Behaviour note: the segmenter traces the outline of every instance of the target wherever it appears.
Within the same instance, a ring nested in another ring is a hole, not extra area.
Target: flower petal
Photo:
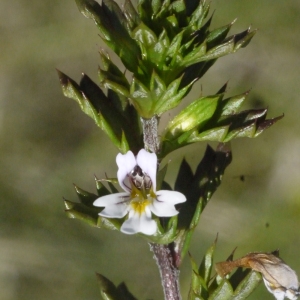
[[[124,182],[128,174],[133,170],[137,163],[135,158],[132,152],[130,151],[127,152],[127,153],[123,155],[124,154],[119,153],[116,158],[116,162],[118,166],[118,171],[117,173],[118,181],[123,190],[130,192],[129,188],[124,184]]]
[[[98,214],[101,216],[113,218],[121,218],[125,216],[127,214],[128,210],[128,203],[129,197],[130,197],[128,193],[115,193],[117,194],[112,194],[104,196],[99,198],[94,201],[93,205],[99,207],[106,207]]]
[[[138,154],[136,158],[137,163],[144,172],[148,174],[152,182],[152,186],[154,193],[156,190],[156,182],[157,162],[157,157],[155,153],[150,153],[145,150],[146,149],[141,149]]]
[[[156,216],[161,217],[171,217],[176,215],[179,213],[175,208],[173,204],[166,203],[164,202],[155,201],[150,205],[149,206],[150,209]]]
[[[139,232],[144,234],[147,235],[152,235],[156,232],[157,228],[157,225],[155,221],[151,219],[151,213],[149,209],[148,209],[147,213],[140,214],[134,211],[135,210],[130,210],[128,218],[122,225],[121,228],[121,232],[128,234],[134,234]]]
[[[97,207],[105,207],[109,205],[115,205],[124,202],[128,201],[130,198],[130,194],[129,194],[126,192],[121,192],[123,193],[118,193],[106,195],[98,198],[93,202],[93,205]]]
[[[108,206],[107,206],[98,214],[101,216],[111,218],[123,218],[128,212],[128,206],[126,203],[122,203],[120,204],[116,204]]]
[[[157,199],[159,202],[163,202],[171,204],[175,204],[182,203],[186,201],[186,197],[182,193],[175,191],[163,190],[161,190],[156,192]]]

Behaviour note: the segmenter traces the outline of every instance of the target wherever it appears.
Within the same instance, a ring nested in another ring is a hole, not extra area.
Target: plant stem
[[[145,119],[141,118],[143,129],[143,136],[144,146],[147,151],[149,151],[149,150],[154,153],[157,153],[159,149],[158,129],[158,121],[159,123],[158,117],[154,116],[150,119]]]
[[[180,290],[179,285],[179,270],[177,264],[176,254],[174,250],[174,245],[173,243],[166,245],[158,244],[154,243],[150,243],[150,248],[153,252],[159,270],[164,293],[164,300],[181,300]],[[155,116],[150,119],[141,119],[143,128],[144,146],[146,150],[156,153],[159,151],[158,126],[158,117]]]
[[[172,244],[167,245],[163,245],[154,243],[150,243],[150,249],[153,251],[156,262],[160,272],[161,282],[163,287],[164,295],[164,300],[181,300],[179,281],[179,270],[176,266],[173,257]]]

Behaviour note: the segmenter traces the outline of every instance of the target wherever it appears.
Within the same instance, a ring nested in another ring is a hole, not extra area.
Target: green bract
[[[66,97],[74,99],[79,105],[83,112],[90,116],[101,129],[104,130],[114,144],[122,153],[126,153],[130,149],[133,151],[138,151],[142,146],[142,135],[137,114],[133,107],[128,104],[122,95],[118,94],[111,89],[106,96],[101,89],[86,75],[83,75],[79,85],[63,73],[59,71],[58,72],[63,92]]]
[[[226,85],[215,95],[203,97],[196,100],[189,105],[170,121],[162,137],[161,156],[162,158],[172,151],[189,144],[201,141],[210,141],[227,142],[234,138],[245,137],[253,138],[257,136],[284,116],[280,116],[272,119],[266,119],[267,109],[254,109],[240,112],[240,109],[248,94],[248,92],[228,98],[223,99],[226,87]]]

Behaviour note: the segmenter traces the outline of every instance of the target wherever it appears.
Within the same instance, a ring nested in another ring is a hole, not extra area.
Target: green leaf
[[[147,61],[148,57],[148,49],[152,46],[157,43],[157,37],[155,33],[148,27],[143,23],[142,22],[133,30],[132,35],[133,39],[137,42],[140,47],[140,48],[142,55],[142,59]]]
[[[193,102],[184,109],[176,116],[169,123],[162,138],[162,148],[160,153],[161,157],[165,157],[168,153],[186,145],[189,143],[189,137],[193,132],[193,130],[200,130],[205,124],[213,115],[221,98],[220,94],[214,96],[202,97]]]
[[[182,31],[176,35],[172,40],[170,45],[167,51],[167,57],[173,58],[174,56],[175,58],[180,48],[181,44],[181,43],[183,36],[184,31]],[[169,64],[172,65],[174,65],[174,63]]]
[[[178,229],[180,232],[175,241],[176,245],[180,250],[182,260],[189,248],[191,237],[200,219],[200,215],[208,202],[220,184],[225,170],[231,161],[231,152],[229,148],[223,144],[219,144],[218,148],[215,151],[208,145],[204,156],[198,165],[195,173],[193,174],[189,165],[184,161],[181,165],[175,184],[174,190],[181,192],[186,196],[187,201],[180,206],[180,213],[178,217]],[[204,277],[203,273],[203,278],[207,278],[207,273]]]
[[[130,148],[134,151],[142,148],[141,135],[136,112],[127,105],[123,111],[122,108],[122,102],[112,91],[108,93],[109,99],[102,91],[87,75],[83,75],[79,85],[63,73],[58,71],[59,76],[63,92],[66,97],[74,99],[79,105],[81,109],[95,121],[96,125],[104,131],[119,150],[123,151]]]
[[[202,278],[203,278],[206,285],[208,287],[210,279],[212,269],[213,265],[213,258],[215,249],[216,247],[217,239],[217,237],[211,247],[207,250],[204,257],[203,258],[199,268],[199,273]]]
[[[202,59],[201,58],[206,54],[207,50],[207,46],[206,42],[204,42],[198,46],[191,51],[188,52],[188,53],[183,59],[181,63],[181,66],[188,66],[196,63],[197,62],[202,61]],[[212,59],[214,58],[209,58]],[[207,60],[209,60],[208,58]]]
[[[247,46],[255,34],[256,34],[257,30],[258,29],[256,29],[252,31],[251,32],[249,27],[248,29],[241,33],[234,36],[235,44],[234,51],[236,51]]]
[[[192,267],[192,275],[191,284],[188,297],[188,300],[204,299],[206,298],[201,296],[204,294],[206,294],[206,290],[207,290],[206,284],[203,279],[199,274],[198,271],[198,267],[195,261],[189,253],[189,255]]]
[[[141,44],[146,48],[147,48],[155,44],[156,44],[157,40],[156,34],[148,27],[143,23],[140,23],[134,30],[131,34],[134,39],[140,44]]]
[[[150,92],[144,84],[136,78],[133,78],[132,81],[130,89],[130,100],[140,116],[147,119],[152,117],[153,115],[153,101],[151,97]]]
[[[117,288],[118,292],[122,295],[122,300],[136,300],[138,299],[134,297],[130,292],[124,282],[122,282]]]
[[[115,92],[124,96],[124,97],[128,97],[129,95],[129,88],[130,86],[128,80],[127,80],[125,75],[116,65],[112,63],[108,55],[102,51],[100,51],[100,55],[102,62],[103,66],[103,70],[99,68],[98,71],[98,77],[100,82],[105,88],[114,90]],[[128,102],[124,100],[121,104],[122,109],[125,110],[124,109],[128,103]]]
[[[198,133],[196,130],[191,134],[187,140],[187,143],[193,143],[203,141],[211,141],[224,142],[227,136],[228,136],[229,126],[229,125],[218,127],[204,131],[198,134]]]
[[[208,13],[210,6],[209,4],[206,4],[206,1],[199,1],[199,5],[198,6],[194,11],[191,16],[190,20],[189,25],[193,31],[199,30],[201,28],[202,24]]]
[[[230,300],[232,299],[233,291],[231,286],[229,282],[225,279],[224,279],[219,286],[212,294],[208,299],[209,300]]]
[[[110,189],[111,189],[111,193],[119,193],[118,189],[116,188],[113,182],[108,179],[106,180],[108,184]]]
[[[74,99],[79,105],[83,112],[84,112],[92,118],[93,118],[97,125],[98,122],[99,123],[98,117],[96,115],[95,109],[87,98],[81,90],[79,85],[74,81],[63,73],[58,70],[57,70],[59,77],[63,93],[66,97]]]
[[[180,89],[179,89],[181,81],[182,78],[178,78],[171,83],[170,84],[159,99],[158,100],[155,106],[155,110],[154,113],[159,116],[163,113],[167,111],[176,107],[187,93],[195,82],[196,81],[193,81],[188,85]]]
[[[225,99],[222,102],[222,106],[219,108],[222,110],[221,114],[226,115],[232,115],[238,112],[246,99],[249,93],[249,91],[246,92],[242,94]]]
[[[110,192],[96,176],[95,175],[95,180],[96,186],[98,197],[100,197],[110,194]]]
[[[167,171],[168,166],[168,162],[163,168],[158,171],[157,176],[156,184],[157,184],[156,188],[157,190],[161,190],[163,188],[161,188]]]
[[[87,75],[84,75],[80,82],[80,87],[82,91],[89,101],[93,104],[94,108],[94,118],[98,118],[96,119],[99,120],[98,126],[105,131],[110,138],[115,144],[119,148],[121,138],[122,134],[122,128],[126,126],[126,123],[123,116],[121,115],[101,90]]]
[[[199,56],[193,61],[193,63],[201,61],[215,59],[230,53],[234,52],[234,39],[231,39],[224,42],[222,44],[218,45],[207,51],[205,55]]]
[[[80,188],[74,184],[74,187],[77,194],[81,203],[89,207],[93,207],[93,203],[98,197],[98,196],[92,193],[90,193]]]
[[[217,46],[217,44],[223,41],[226,37],[230,29],[236,20],[235,20],[229,24],[213,30],[209,33],[206,40],[208,47],[208,49],[210,49],[216,46]]]
[[[232,300],[239,300],[246,299],[256,288],[261,281],[262,280],[261,277],[260,273],[254,271],[250,271],[247,276],[246,275],[242,281],[241,281],[237,287],[234,292],[234,298],[233,296]]]
[[[232,23],[228,25],[215,30],[208,34],[205,40],[199,45],[190,50],[186,56],[182,60],[179,65],[185,67],[204,61],[214,60],[228,54],[234,53],[241,48],[246,46],[254,36],[257,30],[250,31],[250,29],[225,39],[224,38],[227,34],[230,28]],[[200,34],[199,37],[203,37],[203,34]],[[197,40],[195,38],[195,43]]]
[[[66,214],[69,218],[76,219],[83,221],[89,225],[94,227],[110,229],[111,230],[119,230],[122,224],[123,219],[117,219],[101,217],[98,215],[99,211],[100,211],[98,207],[89,207],[84,204],[72,202],[68,200],[64,200],[66,211],[65,209]]]
[[[167,139],[174,139],[183,134],[181,133],[187,132],[196,127],[201,127],[214,113],[216,109],[219,100],[221,96],[217,95],[215,96],[203,97],[198,99],[193,102],[179,113],[174,119],[169,122],[167,129],[166,135],[165,135]]]
[[[153,99],[160,99],[163,93],[165,92],[166,88],[164,81],[155,73],[157,72],[153,72],[151,77],[150,84],[150,91],[152,95]]]
[[[152,236],[145,235],[143,234],[139,234],[149,241],[154,243],[167,245],[173,242],[175,239],[177,235],[177,227],[178,217],[176,214],[176,216],[169,218],[159,218],[153,219],[157,222],[158,228],[158,230],[156,234]],[[167,220],[167,224],[165,228],[163,228],[162,223],[166,223]]]
[[[191,167],[187,162],[185,159],[183,159],[178,172],[177,178],[175,182],[175,189],[184,193],[187,192],[190,187],[191,182],[194,180],[194,175]]]
[[[120,149],[121,153],[127,153],[130,149],[131,151],[130,146],[128,140],[127,140],[125,135],[124,132],[123,130],[122,135],[120,146]],[[132,150],[134,150],[133,148]]]
[[[170,42],[165,29],[163,29],[163,30],[159,36],[157,41],[158,42],[151,46],[147,49],[148,54],[148,58],[152,65],[156,66],[160,70],[164,69],[165,65],[165,62],[167,54],[170,44]]]
[[[124,15],[127,21],[127,25],[129,30],[130,31],[140,23],[140,18],[133,5],[131,1],[129,0],[125,0],[124,7]]]
[[[179,148],[195,142],[206,141],[210,141],[227,142],[234,138],[248,137],[253,138],[258,136],[265,130],[280,120],[283,116],[270,119],[266,119],[267,109],[255,109],[239,112],[241,107],[248,95],[249,91],[239,95],[223,99],[225,89],[221,89],[216,95],[207,97],[206,98],[215,100],[214,104],[211,108],[207,117],[204,117],[204,122],[197,124],[197,120],[194,116],[193,111],[200,117],[207,112],[205,107],[201,108],[198,114],[198,110],[193,107],[200,100],[197,100],[185,109],[170,122],[162,138],[160,157],[163,158],[169,153]],[[187,114],[191,110],[191,115]]]
[[[97,226],[98,214],[98,210],[95,208],[90,208],[85,205],[80,203],[76,203],[66,200],[64,201],[66,209],[66,211],[65,209],[66,214],[69,218],[78,219],[83,221],[87,223],[91,226]]]
[[[76,0],[77,5],[81,13],[88,18],[92,19],[96,24],[103,36],[104,41],[121,59],[126,68],[133,72],[136,72],[138,67],[138,60],[140,57],[140,52],[137,45],[133,41],[128,31],[127,31],[129,27],[126,19],[118,5],[112,0],[103,0],[101,5],[97,2],[93,0]]]
[[[153,14],[157,14],[162,5],[162,4],[161,0],[155,0],[151,1],[151,2]]]
[[[100,289],[101,295],[103,300],[124,300],[124,299],[116,287],[112,282],[102,275],[97,273],[96,272],[97,279]]]

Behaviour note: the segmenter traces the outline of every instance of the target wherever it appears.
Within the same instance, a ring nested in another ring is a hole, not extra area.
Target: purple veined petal
[[[123,193],[119,193],[111,194],[100,197],[93,202],[93,205],[99,207],[105,207],[109,205],[116,205],[116,204],[128,201],[130,198],[130,194],[129,194],[126,192],[121,192]]]
[[[157,157],[155,153],[150,153],[145,150],[146,149],[141,149],[138,154],[136,158],[137,163],[144,172],[148,174],[152,182],[152,186],[154,193],[156,190],[156,182],[157,162]]]
[[[271,274],[272,269],[270,269],[270,265],[267,264],[264,266],[265,268],[279,284],[287,289],[297,290],[299,289],[299,285],[298,278],[296,272],[287,265],[283,263],[278,269],[277,273],[275,275],[274,270]]]
[[[128,212],[128,201],[130,197],[128,193],[118,193],[116,194],[106,195],[95,200],[93,204],[94,206],[105,207],[98,215],[102,216],[110,218],[121,218],[125,216]]]
[[[137,164],[136,160],[132,152],[130,151],[127,152],[127,153],[123,155],[124,154],[119,153],[116,158],[116,162],[118,166],[118,170],[117,175],[119,184],[123,189],[124,190],[130,192],[129,188],[124,184],[124,180],[126,179],[127,174],[129,174]]]
[[[174,204],[182,203],[186,201],[186,197],[182,193],[175,191],[161,190],[156,192],[157,199],[158,201],[167,203],[175,205]]]
[[[173,204],[163,202],[153,201],[154,202],[150,205],[150,209],[156,216],[161,217],[171,217],[176,215],[179,213],[175,208]]]
[[[140,215],[133,210],[130,210],[128,218],[122,225],[121,228],[121,232],[128,234],[134,234],[139,232],[144,234],[147,235],[152,235],[156,232],[157,228],[157,225],[155,221],[151,219],[151,213],[150,211],[150,216],[149,218],[148,213],[144,213]]]
[[[126,203],[122,203],[120,204],[116,204],[107,206],[98,214],[101,216],[111,218],[123,218],[128,212],[128,206]]]

